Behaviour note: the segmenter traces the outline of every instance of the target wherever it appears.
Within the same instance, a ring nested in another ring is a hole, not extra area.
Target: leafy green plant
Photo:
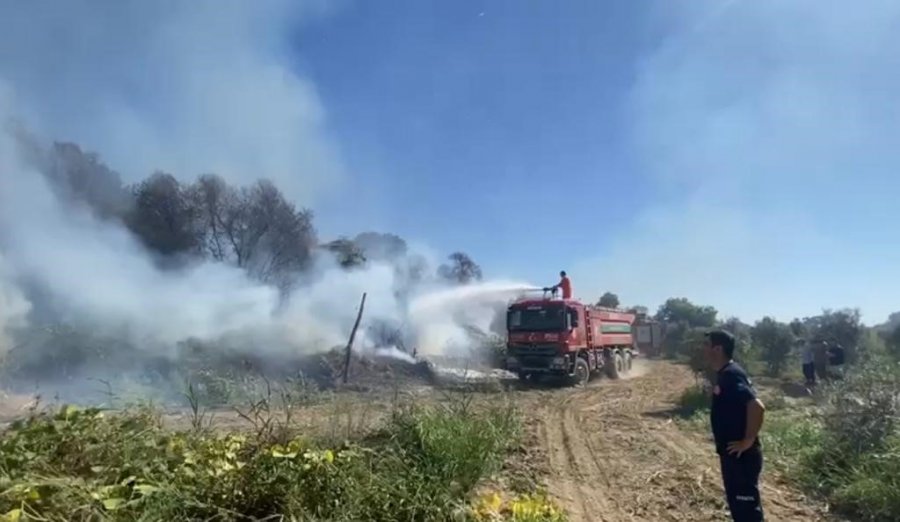
[[[900,519],[900,441],[900,366],[884,359],[852,370],[845,380],[823,390],[821,409],[808,410],[784,409],[770,412],[762,433],[764,447],[777,467],[811,491],[826,497],[836,510],[857,520],[876,521]]]
[[[95,408],[81,410],[67,405],[56,412],[38,414],[14,424],[0,436],[0,515],[19,519],[88,521],[175,520],[249,520],[280,516],[301,520],[446,520],[464,508],[477,483],[498,470],[520,431],[517,413],[503,405],[482,407],[460,397],[432,407],[405,406],[397,409],[378,433],[363,440],[327,445],[287,429],[284,413],[275,416],[275,400],[265,396],[243,412],[254,428],[245,433],[216,433],[205,426],[199,412],[191,430],[175,432],[164,429],[158,412],[146,406],[115,414]]]

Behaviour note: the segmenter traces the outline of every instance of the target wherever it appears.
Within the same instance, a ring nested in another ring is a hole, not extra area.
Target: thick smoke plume
[[[470,327],[487,332],[520,283],[484,283],[454,289],[441,274],[462,275],[456,283],[469,281],[469,274],[437,270],[437,256],[407,250],[404,241],[380,241],[378,234],[323,244],[316,235],[311,214],[293,204],[310,205],[345,174],[338,149],[328,135],[324,108],[311,81],[293,66],[291,34],[309,18],[327,15],[334,2],[275,0],[255,3],[203,0],[187,3],[108,2],[102,6],[77,0],[52,7],[26,3],[0,4],[0,349],[19,365],[6,373],[50,380],[142,372],[200,347],[209,352],[242,352],[274,361],[329,350],[346,342],[362,292],[369,294],[357,349],[389,356],[413,351],[434,356],[471,345]],[[74,140],[81,147],[53,140]]]
[[[19,280],[34,286],[47,296],[46,309],[53,310],[63,319],[85,324],[108,327],[125,332],[136,342],[147,340],[169,344],[191,336],[210,338],[259,324],[270,318],[277,304],[277,292],[273,289],[253,284],[238,270],[223,264],[196,265],[176,272],[166,272],[157,268],[147,253],[123,227],[97,219],[87,207],[75,201],[62,201],[41,174],[23,161],[9,135],[5,134],[3,149],[3,169],[0,175],[0,242],[5,258]]]
[[[278,360],[327,351],[346,342],[360,295],[367,292],[366,318],[356,346],[359,351],[409,361],[411,350],[427,356],[471,354],[471,330],[489,332],[507,301],[531,285],[500,281],[455,286],[436,274],[453,272],[433,269],[435,263],[413,253],[373,260],[355,267],[342,266],[346,258],[317,249],[308,265],[290,276],[293,285],[286,289],[261,277],[252,264],[241,266],[227,256],[217,260],[195,254],[176,262],[146,247],[127,218],[117,219],[98,215],[98,203],[74,194],[31,156],[40,157],[40,146],[24,147],[20,134],[3,132],[0,183],[0,288],[4,350],[8,350],[14,337],[26,347],[38,333],[68,325],[68,340],[41,344],[34,356],[37,361],[83,357],[89,370],[75,377],[93,376],[124,370],[116,364],[132,364],[128,371],[141,372],[141,361],[179,358],[178,347],[189,341],[217,350],[251,353],[257,358]],[[372,327],[380,323],[400,330],[399,339],[387,339]],[[80,345],[70,338],[82,336],[89,331],[92,339]],[[93,356],[90,349],[99,349],[105,356]],[[25,328],[25,317],[31,317],[31,328]],[[93,342],[104,347],[85,347]]]
[[[53,5],[40,2],[0,2],[0,77],[16,88],[23,115],[40,136],[72,140],[101,153],[129,180],[140,179],[156,169],[192,176],[205,172],[215,172],[230,182],[246,182],[261,178],[271,178],[291,199],[307,203],[342,179],[344,170],[338,152],[325,127],[325,112],[311,79],[297,72],[292,56],[292,33],[309,20],[325,15],[340,2],[312,0],[267,0],[260,2],[201,0],[189,2],[123,0],[103,2],[76,0]]]
[[[0,362],[4,355],[12,348],[14,331],[24,326],[26,316],[30,308],[30,304],[16,286],[12,284],[10,276],[7,272],[4,259],[0,255]]]
[[[24,326],[27,313],[30,309],[30,305],[16,283],[14,277],[13,268],[6,260],[4,256],[2,218],[0,218],[0,362],[13,345],[13,336],[14,330]],[[5,196],[8,192],[4,181],[14,169],[13,159],[15,150],[13,145],[6,132],[0,132],[0,212],[3,212]],[[0,81],[0,119],[8,111],[9,94]]]

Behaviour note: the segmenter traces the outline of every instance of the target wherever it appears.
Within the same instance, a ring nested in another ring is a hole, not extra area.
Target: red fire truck
[[[632,360],[637,354],[634,342],[633,326],[636,315],[613,309],[586,305],[577,300],[549,298],[546,288],[543,298],[525,298],[512,303],[507,309],[507,369],[517,374],[522,381],[545,375],[566,376],[576,384],[584,384],[597,374],[604,371],[611,379],[631,370]]]

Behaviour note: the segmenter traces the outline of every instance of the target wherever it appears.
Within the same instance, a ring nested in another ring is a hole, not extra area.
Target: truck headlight
[[[551,362],[552,366],[562,366],[566,363],[566,358],[562,356],[557,356],[559,357],[554,357]]]
[[[515,357],[511,356],[507,358],[507,365],[510,366],[514,367],[519,365],[519,360]]]

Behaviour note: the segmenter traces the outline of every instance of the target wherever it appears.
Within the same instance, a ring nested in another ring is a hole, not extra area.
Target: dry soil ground
[[[707,435],[680,428],[670,414],[681,392],[694,382],[686,367],[659,361],[642,361],[642,366],[635,376],[619,381],[601,380],[584,388],[526,392],[519,394],[517,399],[527,413],[530,436],[536,458],[543,460],[548,489],[566,509],[573,521],[623,522],[628,521],[727,521],[717,458]],[[801,521],[828,520],[822,508],[786,484],[770,470],[765,470],[762,489],[767,521]]]
[[[717,459],[707,433],[681,427],[673,410],[680,393],[695,381],[686,367],[661,361],[641,361],[628,378],[615,381],[601,378],[582,388],[563,387],[517,390],[503,395],[514,402],[526,416],[526,439],[522,450],[508,464],[512,474],[537,476],[575,522],[676,521],[727,521]],[[390,412],[396,391],[379,393],[340,393],[331,399],[294,411],[292,422],[338,440],[365,432]],[[801,521],[830,520],[821,506],[785,483],[769,468],[765,470],[762,491],[768,521]],[[247,423],[232,411],[217,411],[213,422],[221,429],[247,428]],[[0,418],[21,415],[29,401],[6,396],[0,405]],[[407,400],[439,401],[443,392],[424,387],[404,391]],[[166,416],[171,426],[190,425],[190,416],[183,411]],[[478,392],[482,399],[498,400],[501,394]]]

